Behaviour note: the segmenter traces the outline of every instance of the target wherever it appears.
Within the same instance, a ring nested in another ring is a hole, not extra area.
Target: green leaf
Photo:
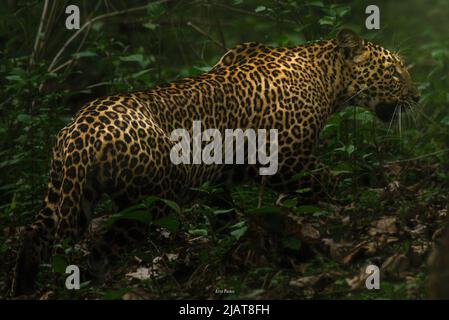
[[[155,221],[154,220],[154,224],[163,228],[164,228],[173,233],[177,231],[179,228],[180,224],[179,220],[176,215],[168,215],[166,216],[161,218]]]
[[[106,300],[118,300],[122,299],[123,296],[131,290],[128,288],[123,288],[118,290],[112,291],[108,291],[104,294],[103,299]]]
[[[198,66],[193,66],[192,68],[194,71],[194,73],[200,72],[201,73],[207,72],[211,70],[212,66],[202,66],[204,67]]]
[[[297,239],[292,237],[287,237],[289,238],[284,238],[282,241],[284,247],[292,250],[299,251],[301,247],[301,241]]]
[[[308,5],[318,7],[324,7],[324,3],[321,1],[311,1],[307,3]]]
[[[283,207],[287,208],[291,208],[295,207],[298,203],[298,199],[294,198],[290,198],[283,201]]]
[[[79,52],[74,54],[73,55],[74,58],[91,57],[97,56],[97,53],[90,51],[81,51],[83,52]]]
[[[336,18],[331,16],[327,16],[322,18],[318,21],[320,25],[325,25],[334,26],[335,22],[336,22]]]
[[[311,188],[302,188],[295,191],[298,193],[301,194],[307,193],[311,191]]]
[[[15,158],[17,159],[6,160],[0,163],[0,169],[2,169],[6,167],[11,166],[15,164],[19,163],[23,161],[23,159],[19,158]]]
[[[432,58],[436,60],[443,60],[447,57],[449,57],[449,49],[443,48],[439,49],[437,49],[432,51],[431,54]]]
[[[310,214],[315,213],[321,211],[321,208],[317,207],[318,206],[308,205],[302,205],[297,207],[296,211],[301,214]]]
[[[21,123],[28,124],[32,122],[33,121],[33,117],[31,115],[25,114],[19,114],[17,117],[17,121]]]
[[[231,235],[235,237],[238,240],[245,234],[248,228],[247,226],[242,226],[244,227],[235,230],[231,232]]]
[[[150,30],[154,30],[160,25],[156,24],[152,23],[153,22],[150,22],[143,24],[143,28],[144,27]]]
[[[87,281],[81,282],[80,285],[80,289],[89,288],[91,283],[91,281],[89,280]]]
[[[449,126],[449,115],[446,116],[440,120],[441,123],[445,125]]]
[[[340,163],[337,165],[330,171],[332,175],[337,176],[343,174],[347,174],[352,172],[353,168],[351,164],[347,163]]]
[[[126,219],[139,221],[146,224],[151,224],[152,220],[152,216],[151,212],[147,207],[142,204],[141,204],[127,208],[124,210],[118,213],[111,215],[107,223],[107,227],[109,227],[116,221],[120,219]]]
[[[229,213],[233,211],[234,209],[232,208],[230,209],[222,209],[213,211],[214,215],[217,215]]]
[[[346,5],[341,5],[343,6],[338,6],[334,8],[337,17],[341,18],[350,13],[351,9],[350,7]]]
[[[266,206],[268,207],[255,208],[248,210],[248,214],[278,214],[281,210],[280,208],[271,206]]]
[[[155,20],[153,19],[158,19],[165,11],[165,9],[163,5],[159,3],[149,3],[147,7],[147,11],[150,19]]]
[[[235,229],[240,228],[246,225],[246,221],[245,220],[241,220],[243,221],[240,221],[237,223],[229,227],[232,229]]]
[[[350,155],[354,152],[355,148],[355,146],[351,144],[352,145],[347,146],[346,151],[348,155]]]
[[[132,78],[135,79],[140,78],[141,76],[146,74],[153,70],[153,68],[147,68],[149,69],[145,69],[131,75]]]
[[[160,200],[160,198],[156,196],[150,196],[146,198],[145,198],[142,203],[146,208],[152,208],[156,202]]]
[[[92,30],[95,32],[97,32],[101,30],[104,24],[105,23],[101,21],[97,21],[93,23],[92,26]]]
[[[54,254],[52,260],[52,266],[54,271],[59,274],[65,274],[65,271],[68,265],[66,258],[63,255],[59,254]]]
[[[293,177],[289,180],[293,182],[294,181],[300,180],[301,178],[308,177],[312,174],[311,173],[310,171],[303,170],[305,171],[300,171],[300,172],[292,176]]]
[[[141,54],[133,54],[131,55],[118,58],[122,61],[129,62],[134,62],[143,63],[144,59],[143,55]]]
[[[264,6],[258,6],[255,10],[256,13],[262,12],[266,10],[267,8]]]
[[[13,81],[20,81],[22,80],[21,76],[17,75],[12,75],[4,77],[8,80]]]
[[[191,229],[193,230],[189,230],[188,233],[194,236],[207,236],[208,234],[208,230],[206,229]]]
[[[173,201],[166,199],[162,199],[160,200],[172,209],[178,214],[181,213],[181,209],[177,203]]]

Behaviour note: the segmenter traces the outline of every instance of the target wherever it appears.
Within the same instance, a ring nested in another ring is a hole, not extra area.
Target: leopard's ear
[[[363,45],[363,39],[359,36],[352,30],[347,28],[343,28],[338,32],[336,36],[337,44],[342,48],[356,49],[358,48],[360,49]]]
[[[350,59],[356,62],[360,62],[365,55],[363,53],[364,43],[363,39],[352,30],[347,28],[343,28],[337,33],[336,37],[337,45],[343,49],[344,55],[346,59]]]

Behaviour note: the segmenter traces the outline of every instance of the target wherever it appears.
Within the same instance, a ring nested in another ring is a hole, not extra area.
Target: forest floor
[[[259,188],[246,186],[233,189],[232,197],[238,208],[215,208],[206,200],[197,202],[191,208],[183,210],[179,216],[180,227],[174,232],[167,231],[179,222],[168,221],[167,228],[159,228],[144,245],[130,251],[98,278],[88,280],[82,275],[81,289],[69,291],[63,288],[64,281],[54,274],[64,275],[66,259],[54,259],[52,265],[44,265],[40,274],[38,289],[35,294],[19,297],[26,299],[181,299],[185,298],[228,299],[254,298],[259,299],[417,299],[426,297],[427,260],[434,241],[438,237],[447,213],[447,187],[444,182],[444,169],[426,159],[394,162],[383,165],[391,181],[383,188],[358,187],[358,196],[344,203],[321,202],[316,205],[299,205],[295,199],[288,199],[275,206],[277,195],[266,191],[262,204],[247,204],[245,199],[258,199]],[[68,253],[81,270],[87,270],[88,239],[105,225],[109,209],[107,203],[92,224],[90,236]],[[377,265],[380,269],[380,290],[368,290],[365,285],[367,265]],[[3,236],[8,238],[5,245],[12,248],[17,233],[6,227]],[[0,285],[5,288],[11,263],[5,263]],[[9,249],[1,251],[1,261],[12,261],[13,251]],[[210,188],[198,191],[207,194],[206,199],[210,199],[216,190]],[[286,220],[285,213],[295,216],[297,224]]]

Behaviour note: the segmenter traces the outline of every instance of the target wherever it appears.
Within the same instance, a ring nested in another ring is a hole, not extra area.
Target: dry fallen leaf
[[[426,243],[420,243],[411,245],[408,256],[410,259],[410,261],[413,266],[419,266],[423,261],[425,256],[428,252],[430,248],[430,244]]]
[[[366,273],[366,265],[365,267],[361,267],[358,274],[351,278],[347,278],[345,279],[348,286],[349,286],[350,290],[355,290],[365,285],[365,282],[369,274]]]
[[[307,277],[303,277],[296,279],[291,280],[289,284],[292,286],[300,288],[308,287],[312,287],[318,282],[319,278],[319,276],[305,276]]]
[[[382,234],[378,239],[378,244],[380,247],[384,247],[383,246],[398,242],[399,240],[399,238],[398,237],[385,234]]]
[[[350,264],[355,258],[357,255],[370,256],[374,254],[377,250],[377,245],[373,242],[371,242],[367,240],[361,242],[349,251],[342,260],[342,263],[346,265]]]
[[[446,217],[447,215],[447,209],[442,209],[438,211],[439,218],[440,217]]]
[[[329,251],[331,258],[332,258],[338,261],[341,261],[345,255],[349,248],[353,246],[353,242],[344,242],[338,243],[333,240],[333,239],[329,238],[325,238],[321,240],[323,242],[325,246],[329,247]]]
[[[319,290],[323,289],[325,286],[333,282],[335,274],[330,273],[326,272],[318,275],[308,276],[302,277],[295,279],[292,280],[288,283],[292,286],[299,288],[313,288]]]
[[[407,274],[405,273],[409,270],[410,266],[410,261],[409,259],[406,255],[402,254],[396,254],[392,256],[391,256],[382,264],[381,269],[384,274],[390,276],[394,278],[404,278]]]
[[[318,230],[314,228],[311,224],[305,223],[304,223],[301,228],[301,234],[304,240],[317,240],[320,238],[320,234]]]
[[[384,234],[382,233],[392,234],[396,234],[398,230],[397,227],[397,218],[392,216],[385,216],[372,223],[372,227],[369,230],[369,235],[374,236],[378,234]]]
[[[54,292],[52,291],[48,291],[44,293],[39,299],[40,300],[50,300],[54,299],[53,296],[54,296]]]
[[[124,300],[147,300],[151,299],[151,296],[143,290],[138,288],[124,294],[122,298]]]
[[[399,190],[400,186],[399,181],[394,181],[390,183],[389,183],[387,187],[387,191],[390,192],[394,192]]]
[[[126,274],[126,276],[132,278],[140,280],[145,280],[153,278],[160,275],[160,274],[157,269],[153,268],[139,267],[135,272],[131,272]]]
[[[408,232],[413,238],[415,238],[422,235],[423,234],[427,231],[427,226],[419,223],[412,229],[405,226],[404,227],[404,231]]]
[[[344,217],[343,217],[341,221],[342,221],[342,224],[346,226],[350,224],[351,220],[349,215]]]

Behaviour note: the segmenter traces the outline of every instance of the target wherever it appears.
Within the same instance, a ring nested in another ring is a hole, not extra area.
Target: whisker
[[[367,89],[365,88],[361,88],[360,90],[347,99],[342,103],[344,105],[352,99],[358,95],[363,91]]]
[[[416,111],[415,110],[410,102],[406,101],[406,105],[408,106],[410,110],[410,114],[413,120],[414,120],[415,128],[417,127],[417,123],[416,114],[415,116]]]
[[[390,128],[391,130],[392,124],[393,122],[397,111],[398,103],[395,106],[395,107],[392,118],[391,118],[390,122],[387,132],[388,135],[390,132]]]
[[[428,121],[433,124],[438,125],[440,124],[435,121],[435,120],[431,118],[422,110],[425,107],[420,103],[416,102],[412,102],[414,105],[418,107],[417,110],[418,114]]]

